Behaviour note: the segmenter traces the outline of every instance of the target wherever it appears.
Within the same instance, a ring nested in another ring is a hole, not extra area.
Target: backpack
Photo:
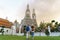
[[[30,31],[30,27],[28,25],[26,28],[26,31]]]

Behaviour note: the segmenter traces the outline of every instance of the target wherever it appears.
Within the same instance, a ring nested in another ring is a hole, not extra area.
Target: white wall
[[[12,30],[9,28],[4,28],[4,34],[7,35],[11,35],[12,34]],[[8,29],[8,33],[7,31]]]
[[[60,32],[53,32],[49,34],[51,35],[49,36],[60,36]],[[34,34],[36,35],[34,36],[45,36],[47,35],[43,32],[38,33],[40,32],[38,32]]]

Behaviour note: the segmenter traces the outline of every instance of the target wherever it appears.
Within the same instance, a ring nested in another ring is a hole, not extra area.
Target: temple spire
[[[25,18],[30,18],[30,13],[29,4],[27,4],[26,15],[25,13]]]
[[[29,9],[29,4],[27,4],[27,9]]]
[[[26,12],[29,11],[30,12],[29,8],[29,4],[27,4],[27,8]]]
[[[35,9],[33,9],[33,13],[35,14]]]
[[[32,18],[35,19],[36,19],[35,9],[33,9]]]

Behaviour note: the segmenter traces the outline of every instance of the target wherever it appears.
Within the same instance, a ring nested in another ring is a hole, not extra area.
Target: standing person
[[[28,26],[30,25],[26,26],[26,39],[29,40],[29,36],[30,30],[30,26]]]
[[[26,26],[24,26],[24,36],[26,36]]]
[[[31,26],[31,32],[32,40],[34,40],[34,35],[35,27],[33,26]]]

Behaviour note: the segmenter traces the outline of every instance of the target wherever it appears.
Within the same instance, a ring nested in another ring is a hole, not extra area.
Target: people
[[[28,24],[26,27],[26,39],[29,40],[29,39],[30,27]]]
[[[34,40],[34,35],[35,27],[33,26],[31,26],[31,32],[32,40]]]
[[[35,27],[33,26],[27,25],[26,28],[26,39],[29,40],[29,37],[31,31],[32,40],[34,40],[34,35]]]

